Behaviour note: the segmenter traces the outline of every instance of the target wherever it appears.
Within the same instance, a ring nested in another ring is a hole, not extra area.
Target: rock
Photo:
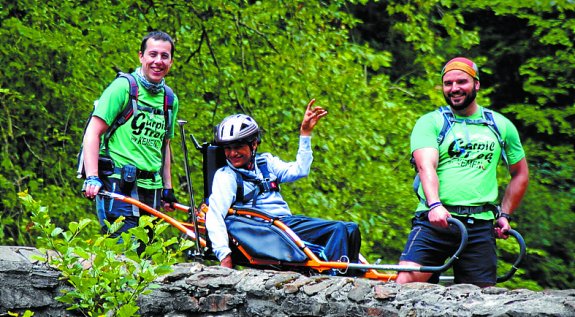
[[[421,283],[403,285],[359,278],[323,276],[304,276],[299,273],[249,269],[235,270],[195,263],[183,263],[174,266],[174,272],[157,280],[160,287],[139,298],[140,315],[144,317],[222,316],[269,317],[306,316],[330,317],[335,316],[561,316],[575,316],[575,290],[549,290],[538,292],[522,289],[510,290],[498,287],[480,288],[472,285],[460,284],[447,286]],[[32,255],[39,254],[36,249],[27,247],[0,247],[0,316],[31,311],[35,317],[60,316],[76,317],[81,315],[67,310],[65,305],[53,299],[64,289],[72,289],[60,279],[59,272],[32,259]]]

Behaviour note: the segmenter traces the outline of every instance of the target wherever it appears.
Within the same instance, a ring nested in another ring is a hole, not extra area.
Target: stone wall
[[[160,288],[139,299],[140,315],[145,316],[181,317],[186,316],[272,316],[276,317],[291,316],[520,316],[575,316],[575,290],[555,290],[536,292],[521,289],[512,290],[496,287],[481,289],[472,285],[457,285],[447,286],[418,283],[400,286],[392,282],[386,283],[358,278],[318,276],[307,277],[296,273],[246,269],[239,271],[215,266],[211,267],[196,263],[177,264],[173,273],[158,280]],[[60,281],[58,272],[46,266],[30,260],[30,255],[38,251],[32,248],[18,247],[0,247],[0,317],[29,310],[36,316],[80,316],[64,309],[64,305],[54,300],[61,290],[68,287],[64,282]]]

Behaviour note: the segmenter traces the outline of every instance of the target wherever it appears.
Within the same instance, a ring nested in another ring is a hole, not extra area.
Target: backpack
[[[279,192],[280,190],[279,184],[277,180],[270,180],[270,174],[267,165],[267,159],[262,156],[257,156],[255,161],[263,176],[263,181],[259,179],[255,178],[249,178],[239,172],[235,170],[236,176],[237,189],[236,194],[236,202],[240,202],[245,205],[248,202],[253,199],[252,207],[255,207],[257,196],[264,192],[277,191]],[[245,181],[250,182],[256,185],[255,189],[246,195],[244,195],[244,191],[243,182]]]
[[[506,165],[508,165],[508,161],[505,149],[505,142],[503,139],[494,119],[493,111],[482,107],[482,119],[460,119],[455,117],[449,106],[443,106],[437,109],[442,115],[444,119],[443,125],[437,138],[438,146],[442,144],[447,134],[452,128],[454,123],[463,123],[475,125],[485,125],[494,133],[497,138],[501,148],[501,156]],[[416,168],[414,159],[412,155],[411,162],[415,169],[416,173],[413,183],[413,189],[420,201],[425,202],[425,199],[419,195],[418,190],[420,183],[420,178]]]
[[[138,105],[138,85],[136,79],[130,73],[118,72],[116,78],[120,77],[128,80],[129,84],[129,99],[124,108],[116,117],[105,133],[103,142],[106,155],[104,157],[100,156],[99,165],[103,163],[107,167],[108,173],[104,173],[105,177],[113,174],[114,167],[109,155],[109,151],[108,144],[110,139],[113,134],[119,127],[127,122],[132,116],[136,115],[138,111],[144,111],[152,113],[158,113],[158,110],[155,110],[150,107],[142,106]],[[168,132],[172,125],[173,120],[172,116],[174,99],[175,99],[173,91],[169,86],[164,85],[164,108],[159,112],[165,116],[165,132],[164,141],[162,147],[162,155],[165,151],[165,141],[168,135]],[[85,178],[83,150],[83,145],[81,145],[80,150],[77,156],[77,178]],[[94,108],[90,114],[84,128],[83,134],[83,138],[94,111],[97,105],[97,101],[94,101]]]

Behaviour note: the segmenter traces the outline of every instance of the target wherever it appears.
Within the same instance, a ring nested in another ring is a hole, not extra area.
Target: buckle
[[[267,178],[257,185],[260,187],[261,192],[266,192],[279,191],[279,186],[277,180],[271,182],[269,178]]]
[[[137,178],[142,179],[151,179],[155,181],[156,177],[156,172],[146,171],[138,170],[137,173]]]

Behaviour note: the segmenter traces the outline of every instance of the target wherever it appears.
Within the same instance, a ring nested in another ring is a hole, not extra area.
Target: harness
[[[466,119],[456,118],[449,106],[443,106],[437,109],[443,116],[444,120],[442,128],[437,138],[438,146],[442,144],[448,132],[452,129],[454,124],[458,123],[476,125],[483,125],[488,127],[496,136],[501,148],[501,156],[506,165],[508,166],[508,161],[505,149],[505,142],[501,135],[500,131],[497,126],[493,115],[493,111],[482,107],[482,119]],[[419,200],[427,205],[425,198],[419,195],[418,190],[420,183],[420,178],[416,168],[414,159],[412,155],[411,162],[416,170],[416,175],[413,182],[413,189]],[[469,210],[475,210],[471,213],[476,213],[484,211],[484,208],[477,208],[465,207]],[[459,149],[459,151],[464,151],[464,149]]]
[[[236,201],[245,204],[252,200],[252,207],[255,207],[257,198],[261,194],[267,192],[280,192],[280,187],[277,179],[271,180],[269,171],[267,165],[267,160],[265,157],[257,155],[255,161],[263,176],[263,180],[255,177],[249,177],[234,169],[236,176],[237,189],[236,194]],[[255,185],[255,189],[244,196],[244,188],[243,183],[244,181],[252,183]]]
[[[172,89],[168,86],[164,84],[164,100],[163,109],[156,109],[138,104],[138,100],[139,88],[136,80],[132,74],[122,72],[118,72],[116,78],[124,78],[128,80],[129,84],[129,99],[124,108],[116,117],[103,136],[103,144],[106,157],[110,157],[108,144],[110,139],[114,133],[119,127],[127,122],[132,116],[137,115],[138,110],[158,115],[163,115],[165,120],[165,133],[161,151],[163,156],[165,152],[166,141],[168,137],[168,133],[172,126],[173,118],[173,106],[175,97]],[[78,157],[78,162],[77,177],[81,178],[85,176],[83,157],[83,148],[81,145]],[[159,172],[137,171],[141,174],[141,178],[154,179]],[[95,101],[94,107],[85,125],[83,135],[85,135],[87,127],[92,117],[94,111],[97,105]],[[118,173],[115,167],[113,173]],[[163,168],[164,160],[162,160],[162,170]]]
[[[443,126],[437,138],[438,145],[442,144],[447,134],[452,128],[454,123],[461,123],[475,125],[484,125],[488,127],[496,136],[501,148],[501,156],[506,165],[508,165],[508,161],[505,150],[505,142],[501,136],[501,134],[495,122],[493,115],[493,111],[488,109],[482,108],[482,119],[464,119],[456,118],[449,106],[442,106],[437,110],[442,114],[444,118]]]

